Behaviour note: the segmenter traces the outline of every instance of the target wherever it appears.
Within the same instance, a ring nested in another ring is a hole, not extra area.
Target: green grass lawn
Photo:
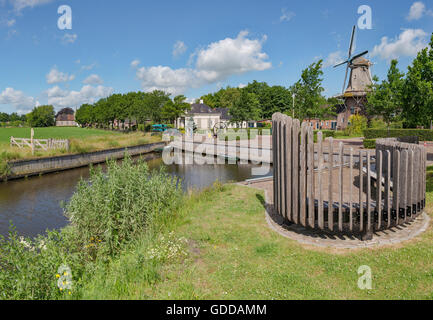
[[[47,128],[35,128],[35,139],[46,139],[50,138],[57,139],[61,139],[82,138],[91,136],[95,136],[112,135],[113,132],[103,130],[93,129],[85,129],[77,127],[51,127]],[[31,128],[0,128],[0,143],[10,143],[10,137],[12,136],[18,138],[30,138]],[[122,133],[114,133],[120,135]]]
[[[160,247],[161,239],[145,239],[139,242],[106,269],[87,283],[83,291],[83,298],[119,299],[433,299],[433,232],[431,228],[416,240],[393,247],[339,251],[329,249],[307,248],[272,231],[265,221],[262,191],[235,185],[228,185],[215,191],[208,191],[190,201],[182,218],[169,226],[167,232],[172,231],[170,243],[180,243],[183,237],[189,240],[184,249],[188,257],[181,256],[176,259],[150,264],[142,263],[150,247]],[[373,273],[373,290],[362,291],[358,287],[358,268],[364,265],[370,266]],[[428,192],[428,213],[432,215],[433,195],[433,173],[429,173]]]
[[[89,129],[74,127],[51,127],[47,128],[35,128],[35,139],[46,139],[50,138],[57,139],[70,139],[70,148],[69,153],[73,154],[82,154],[95,151],[132,146],[157,142],[161,141],[161,137],[143,133],[142,132],[122,133],[107,130]],[[15,146],[10,146],[10,137],[23,138],[30,138],[31,128],[0,128],[0,177],[7,175],[8,171],[7,162],[15,160],[33,158],[62,155],[68,153],[66,150],[47,150],[49,151],[37,150],[33,156],[30,148],[26,147],[21,149]]]

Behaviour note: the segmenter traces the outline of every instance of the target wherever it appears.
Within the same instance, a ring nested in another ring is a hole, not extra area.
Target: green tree
[[[432,35],[430,45],[418,53],[411,66],[409,66],[408,71],[404,85],[402,95],[402,107],[403,105],[402,116],[405,127],[413,127],[420,126],[429,127],[431,119],[433,121],[433,37],[433,33]]]
[[[10,117],[9,118],[9,114],[1,112],[0,113],[0,122],[8,122]]]
[[[87,127],[91,126],[94,122],[93,106],[89,104],[84,104],[76,111],[75,118],[76,122],[82,126]]]
[[[161,110],[161,115],[162,119],[172,123],[182,115],[186,113],[191,108],[190,104],[186,102],[186,97],[182,95],[181,95],[174,97],[173,102],[171,99],[165,103],[162,109]]]
[[[45,105],[43,106],[35,107],[32,111],[31,113],[27,114],[27,120],[28,124],[32,127],[47,127],[54,126],[55,124],[55,114],[54,109],[52,105]]]
[[[162,112],[161,112],[163,107],[170,99],[170,94],[167,93],[163,91],[157,90],[156,90],[146,96],[145,107],[148,115],[151,120],[156,123],[161,122],[162,118]]]
[[[240,94],[238,98],[228,107],[229,113],[232,117],[232,122],[235,123],[240,124],[245,121],[254,120],[260,120],[260,104],[259,100],[256,95],[245,90],[240,90]]]
[[[401,113],[402,109],[402,98],[404,82],[404,74],[400,72],[397,67],[398,61],[396,60],[392,60],[387,76],[387,79],[379,83],[378,79],[375,77],[374,81],[375,83],[372,88],[367,97],[368,101],[367,106],[367,114],[379,116],[387,123],[387,127],[389,128],[391,123],[396,120]]]
[[[300,120],[316,118],[322,119],[330,111],[326,104],[326,100],[322,95],[324,89],[322,86],[323,79],[320,77],[323,76],[322,65],[323,61],[319,60],[318,62],[312,64],[302,72],[301,79],[291,87],[291,91],[296,94],[296,99],[295,114]]]

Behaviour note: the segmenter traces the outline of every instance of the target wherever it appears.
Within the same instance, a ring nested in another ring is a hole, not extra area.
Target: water
[[[68,201],[74,192],[77,184],[82,177],[86,180],[89,176],[89,168],[85,167],[37,177],[0,183],[0,235],[7,235],[11,220],[19,235],[33,237],[43,233],[48,229],[58,229],[67,225],[68,221],[64,216],[60,203]],[[211,185],[217,180],[221,182],[240,181],[255,177],[251,175],[251,170],[254,166],[250,164],[246,165],[173,165],[167,167],[168,172],[173,175],[182,178],[184,189],[195,187],[200,189]],[[151,169],[156,169],[163,165],[162,159],[159,154],[149,154],[144,157]]]

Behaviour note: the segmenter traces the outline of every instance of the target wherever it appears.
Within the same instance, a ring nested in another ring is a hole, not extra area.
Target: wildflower
[[[56,274],[56,278],[60,278],[60,275],[58,274]]]

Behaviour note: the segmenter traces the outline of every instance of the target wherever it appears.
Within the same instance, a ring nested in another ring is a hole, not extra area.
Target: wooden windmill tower
[[[354,41],[356,30],[356,25],[353,29],[349,48],[348,59],[345,61],[334,66],[334,68],[342,65],[347,64],[342,94],[336,97],[343,99],[343,105],[337,110],[338,114],[338,122],[337,129],[343,129],[347,128],[350,116],[356,114],[366,115],[367,92],[369,91],[369,87],[373,84],[371,73],[371,69],[372,63],[362,56],[367,55],[368,51],[365,51],[359,54],[352,56]],[[350,68],[350,73],[348,87],[346,88],[347,77],[349,72]]]

